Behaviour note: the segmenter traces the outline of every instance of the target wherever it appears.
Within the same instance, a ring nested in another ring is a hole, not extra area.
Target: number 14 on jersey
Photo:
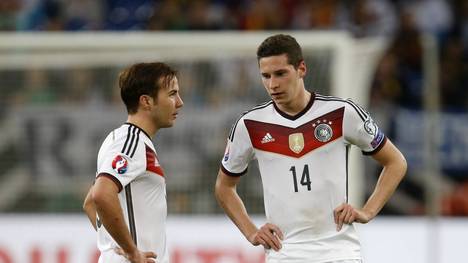
[[[311,191],[311,183],[310,178],[308,165],[306,164],[303,169],[302,174],[300,181],[300,184],[305,187],[306,186],[308,191]],[[293,177],[294,189],[295,192],[299,192],[298,183],[296,172],[296,166],[290,166],[292,167],[288,170],[291,171]]]

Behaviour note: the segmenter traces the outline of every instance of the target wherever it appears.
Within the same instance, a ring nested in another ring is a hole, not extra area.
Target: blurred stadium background
[[[360,229],[366,262],[450,263],[464,262],[468,231],[468,2],[463,0],[355,0],[251,0],[195,0],[0,0],[0,205],[0,263],[94,263],[96,256],[94,234],[81,209],[83,199],[94,178],[97,149],[107,132],[125,121],[126,115],[116,87],[117,74],[124,67],[136,61],[165,60],[179,70],[179,80],[185,105],[175,128],[161,131],[155,138],[155,144],[168,177],[169,236],[173,262],[262,262],[262,251],[251,247],[223,214],[214,199],[212,190],[230,126],[241,112],[268,99],[261,85],[255,55],[255,47],[268,35],[278,32],[293,34],[303,46],[309,73],[305,83],[309,90],[353,99],[368,109],[386,133],[403,151],[410,165],[407,177],[376,220]],[[352,202],[359,205],[372,191],[378,175],[374,161],[362,158],[356,150],[353,156]],[[262,223],[263,207],[261,182],[253,163],[239,188],[249,210]]]

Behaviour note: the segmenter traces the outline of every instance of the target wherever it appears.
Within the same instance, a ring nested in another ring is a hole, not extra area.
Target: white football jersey
[[[346,225],[337,233],[332,210],[348,200],[348,155],[350,145],[356,145],[366,154],[374,154],[384,145],[386,138],[373,121],[367,112],[353,102],[334,97],[313,94],[306,108],[295,116],[291,116],[279,110],[272,101],[262,104],[243,114],[231,130],[221,168],[229,176],[239,176],[245,174],[249,162],[253,159],[257,159],[263,185],[264,202],[267,221],[278,226],[284,234],[281,251],[276,252],[272,250],[267,251],[267,262],[326,262],[335,260],[360,259],[360,244],[353,225]]]
[[[99,151],[97,161],[97,176],[105,176],[113,180],[120,189],[118,196],[123,211],[124,217],[132,237],[140,251],[150,251],[157,254],[158,263],[169,262],[168,250],[166,244],[166,219],[167,215],[166,188],[164,173],[159,163],[154,146],[149,136],[140,128],[130,123],[126,123],[120,127],[112,131],[105,139]],[[112,238],[98,219],[98,247],[101,252],[100,263],[107,263],[106,258],[116,258],[114,250],[118,245]],[[122,262],[128,262],[121,256]]]

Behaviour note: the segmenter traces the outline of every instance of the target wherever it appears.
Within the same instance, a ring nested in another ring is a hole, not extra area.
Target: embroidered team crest
[[[289,147],[294,153],[299,154],[304,148],[304,138],[302,133],[295,133],[289,135]]]
[[[370,135],[376,135],[377,133],[377,127],[374,121],[370,118],[365,121],[364,126],[365,131]]]
[[[118,155],[113,159],[112,164],[112,168],[119,174],[124,174],[128,169],[128,162],[125,157],[122,156],[122,155]]]
[[[326,123],[322,123],[318,125],[315,128],[314,132],[315,138],[321,142],[327,142],[332,138],[333,132],[333,131],[330,125]]]

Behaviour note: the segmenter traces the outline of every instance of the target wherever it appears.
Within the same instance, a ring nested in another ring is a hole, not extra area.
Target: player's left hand
[[[354,208],[354,207],[349,204],[344,203],[334,209],[334,219],[336,226],[336,231],[340,231],[344,223],[345,224],[350,224],[354,222],[362,223],[366,223],[370,221],[373,217],[369,213],[361,209]]]

